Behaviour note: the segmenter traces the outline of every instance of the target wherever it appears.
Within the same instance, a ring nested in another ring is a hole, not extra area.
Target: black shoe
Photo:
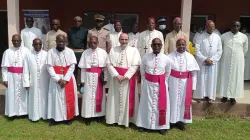
[[[67,125],[71,125],[72,124],[72,120],[66,120],[65,123]]]
[[[207,101],[209,100],[209,97],[207,97],[203,98]]]
[[[84,124],[85,122],[85,125],[89,126],[91,124],[91,120],[89,119],[85,119]]]
[[[140,128],[139,131],[140,132],[144,132],[146,130],[144,128]]]
[[[9,121],[12,121],[16,119],[16,116],[11,116],[13,117],[9,117]]]
[[[185,126],[183,125],[186,125],[182,122],[177,122],[176,125],[179,130],[185,131]]]
[[[170,129],[173,129],[175,125],[175,123],[170,123]]]
[[[95,120],[99,123],[102,123],[103,122],[103,118],[101,117],[100,117]]]
[[[230,102],[233,106],[234,105],[236,104],[236,100],[234,98],[230,98]]]
[[[161,130],[160,131],[159,130],[160,134],[165,135],[167,132],[167,130],[163,130],[165,129]]]
[[[56,123],[53,119],[51,120],[50,121],[49,126],[52,126],[56,124]]]
[[[221,100],[222,103],[226,103],[228,99],[229,98],[223,97]]]

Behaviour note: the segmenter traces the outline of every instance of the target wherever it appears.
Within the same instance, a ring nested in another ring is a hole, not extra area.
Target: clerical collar
[[[207,35],[208,34],[210,35],[214,32],[210,33],[206,31]]]
[[[239,33],[239,31],[235,33],[234,34],[231,30],[230,32],[234,35],[235,35]]]
[[[180,29],[178,33],[176,30],[172,30],[177,34],[181,32],[181,31]]]
[[[42,50],[38,51],[32,50],[37,54],[39,54],[41,51]]]
[[[149,32],[152,32],[156,30],[154,29],[151,31],[148,29]]]
[[[184,55],[185,52],[181,53],[176,50],[176,54],[179,55]]]
[[[13,46],[15,50],[19,50],[21,47],[22,46],[18,47],[15,47]]]

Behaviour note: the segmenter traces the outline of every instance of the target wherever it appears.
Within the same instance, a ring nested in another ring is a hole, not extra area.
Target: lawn
[[[80,139],[83,140],[95,140],[99,139],[108,140],[112,139],[119,140],[125,139],[126,140],[138,139],[149,140],[159,140],[163,139],[174,140],[218,140],[222,139],[225,140],[229,139],[244,140],[250,139],[250,121],[241,119],[227,119],[223,118],[211,119],[195,119],[192,124],[186,125],[186,131],[180,131],[176,129],[169,130],[165,136],[161,135],[157,132],[146,132],[140,133],[135,127],[124,129],[123,127],[113,126],[106,126],[105,124],[93,122],[90,126],[86,126],[80,118],[76,119],[70,127],[64,124],[60,124],[55,126],[49,127],[47,122],[41,121],[34,123],[25,118],[15,120],[11,122],[3,116],[0,116],[0,140],[11,139],[29,139],[34,140],[44,139],[48,140],[61,139],[70,140],[68,139],[76,140]]]

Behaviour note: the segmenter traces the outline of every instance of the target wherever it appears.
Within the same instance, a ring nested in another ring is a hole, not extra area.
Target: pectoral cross
[[[122,61],[120,61],[119,65],[122,66]]]
[[[19,62],[15,61],[14,64],[15,65]]]
[[[61,74],[64,74],[64,69],[62,67],[60,70]]]
[[[145,46],[144,49],[146,54],[146,50],[149,49]]]

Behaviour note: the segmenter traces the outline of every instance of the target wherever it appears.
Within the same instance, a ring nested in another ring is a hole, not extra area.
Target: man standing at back
[[[22,46],[23,46],[29,49],[29,50],[33,50],[33,40],[36,38],[38,38],[42,40],[42,31],[41,33],[40,29],[33,27],[34,22],[33,17],[26,17],[25,23],[26,21],[27,28],[24,28],[21,32]]]
[[[114,23],[115,25],[116,18],[116,14],[114,13],[110,13],[109,18],[109,22],[111,22],[103,27],[107,29],[111,32],[109,33],[111,33],[115,32]]]
[[[164,52],[166,55],[171,53],[172,52],[176,50],[176,43],[177,39],[182,38],[184,38],[187,43],[188,43],[189,39],[188,41],[187,35],[183,32],[181,31],[182,25],[182,19],[178,17],[174,19],[173,24],[174,30],[167,35],[165,39],[165,43]],[[187,50],[189,50],[188,46],[186,46],[187,48]]]
[[[60,30],[60,20],[57,19],[53,19],[51,25],[52,30],[47,33],[46,40],[46,46],[45,50],[47,51],[51,49],[51,48],[55,48],[56,46],[56,36],[60,34],[61,34],[67,37],[67,35],[64,31]]]
[[[115,47],[120,46],[119,39],[119,38],[122,33],[122,26],[120,21],[115,21],[114,25],[115,27],[115,32],[110,33],[110,36],[111,48]]]
[[[140,33],[138,41],[137,47],[140,53],[141,57],[142,57],[147,53],[151,53],[152,51],[151,44],[153,39],[155,38],[159,38],[164,46],[164,42],[163,35],[160,31],[155,30],[155,19],[153,17],[149,17],[147,22],[148,24],[148,29]],[[162,46],[161,52],[165,51],[164,50]]]
[[[166,36],[170,31],[166,29],[167,20],[165,16],[162,16],[158,18],[157,21],[157,22],[159,26],[159,31],[162,32],[164,40],[166,37]]]
[[[96,36],[98,39],[99,43],[98,47],[103,49],[105,50],[109,50],[110,48],[109,33],[110,33],[108,29],[104,27],[103,26],[105,17],[102,15],[96,14],[94,17],[95,23],[95,27],[93,29],[89,30],[88,36],[87,39],[89,43],[89,41],[91,36]]]
[[[74,51],[77,61],[77,63],[79,63],[82,53],[86,48],[88,29],[84,28],[82,25],[82,18],[79,16],[77,16],[74,18],[75,24],[76,22],[75,27],[70,28],[68,32],[68,47],[72,49]],[[74,73],[75,76],[77,80],[78,78],[78,71],[79,69],[77,64]],[[80,83],[81,82],[77,83],[80,84]]]

